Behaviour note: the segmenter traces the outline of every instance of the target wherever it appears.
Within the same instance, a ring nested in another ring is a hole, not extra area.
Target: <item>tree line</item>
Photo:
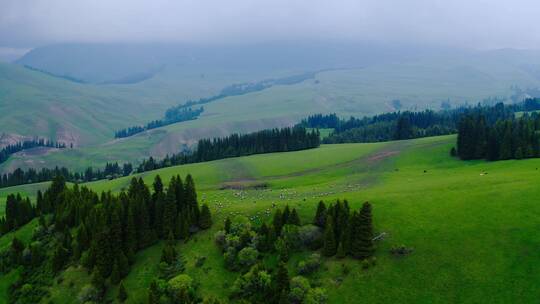
[[[15,169],[13,172],[5,173],[0,176],[0,188],[9,187],[19,185],[50,181],[56,176],[61,176],[69,182],[78,183],[93,181],[103,179],[111,179],[123,176],[127,176],[133,172],[133,166],[129,163],[125,163],[121,166],[117,162],[113,163],[107,163],[103,169],[95,169],[91,167],[87,168],[84,172],[73,172],[64,167],[56,167],[52,169],[44,168],[38,170],[31,168],[24,170],[20,168]]]
[[[119,130],[115,132],[115,138],[123,138],[131,136],[144,131],[153,129],[172,124],[185,121],[193,120],[199,117],[204,110],[203,106],[197,109],[193,109],[190,107],[186,108],[183,106],[176,106],[171,108],[170,108],[165,112],[165,116],[163,119],[151,121],[144,126],[134,126]]]
[[[519,118],[512,117],[495,121],[491,121],[482,114],[467,115],[461,119],[458,130],[457,147],[457,151],[452,150],[452,154],[457,154],[462,160],[481,159],[491,160],[489,161],[512,159],[518,159],[536,157],[540,156],[540,115],[534,112],[531,114],[526,113]]]
[[[318,130],[307,131],[304,127],[269,129],[246,134],[234,134],[222,138],[206,139],[199,140],[195,149],[174,154],[159,160],[152,157],[143,160],[135,169],[131,163],[125,163],[121,165],[117,163],[107,163],[103,169],[88,168],[83,172],[74,172],[64,167],[51,169],[45,168],[38,170],[32,168],[25,170],[19,168],[10,173],[5,173],[0,176],[0,188],[46,181],[50,181],[55,176],[60,175],[70,182],[79,183],[104,179],[111,179],[131,174],[134,170],[139,173],[166,167],[190,163],[202,162],[212,160],[263,153],[294,151],[319,147],[320,141]]]
[[[0,149],[0,163],[5,162],[11,155],[21,151],[38,147],[45,147],[62,149],[67,147],[64,143],[55,142],[50,140],[42,139],[34,139],[32,140],[27,140],[13,144],[8,145]]]
[[[342,119],[335,114],[318,114],[312,115],[302,120],[299,125],[308,128],[329,128],[334,129],[332,133],[322,141],[327,144],[353,142],[375,142],[416,138],[423,137],[453,134],[458,132],[458,124],[464,115],[483,114],[488,122],[493,123],[498,120],[512,117],[516,112],[540,110],[540,99],[532,98],[516,104],[506,105],[500,102],[494,105],[461,106],[457,108],[438,111],[427,110],[415,112],[409,111],[387,113],[369,117]]]
[[[279,129],[269,129],[246,134],[233,134],[222,138],[206,139],[199,140],[194,151],[182,152],[168,156],[161,160],[157,160],[151,157],[142,161],[137,168],[137,172],[143,172],[176,165],[209,161],[213,160],[257,154],[266,153],[294,151],[315,148],[320,146],[320,135],[318,130],[307,131],[305,128],[296,126],[292,128],[288,127]]]
[[[39,216],[39,227],[35,230],[32,244],[24,244],[15,238],[10,249],[0,254],[0,271],[5,273],[19,266],[23,266],[20,277],[10,289],[10,303],[38,303],[46,294],[47,286],[51,285],[56,274],[69,265],[82,265],[91,273],[92,283],[84,288],[81,297],[88,301],[102,302],[107,286],[119,284],[128,273],[138,251],[151,245],[162,239],[167,239],[169,245],[178,240],[186,240],[199,230],[209,228],[213,222],[207,205],[199,206],[194,179],[188,174],[183,181],[178,175],[172,178],[167,188],[163,184],[160,177],[156,176],[151,190],[141,179],[133,178],[127,190],[117,195],[106,192],[99,194],[87,188],[76,185],[68,188],[62,176],[57,176],[45,192],[38,192],[36,206],[32,207],[27,199],[10,199],[9,212],[6,205],[6,216],[2,221],[3,230],[15,229],[19,222],[28,221],[34,216]],[[166,245],[161,259],[166,263],[160,266],[160,272],[165,276],[174,276],[182,271],[182,264],[170,255],[170,249]],[[27,284],[32,284],[32,289],[24,288]]]

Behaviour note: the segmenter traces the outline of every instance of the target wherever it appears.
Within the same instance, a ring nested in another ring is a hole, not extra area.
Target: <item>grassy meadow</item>
[[[259,155],[167,168],[142,174],[145,182],[150,183],[157,173],[167,182],[172,175],[192,173],[198,188],[199,201],[208,203],[213,213],[214,224],[212,228],[196,235],[186,243],[177,244],[186,261],[186,272],[196,280],[200,293],[225,297],[238,274],[225,270],[222,256],[213,240],[214,233],[222,228],[224,217],[239,214],[249,215],[255,222],[271,219],[265,211],[287,205],[297,208],[304,224],[311,221],[319,200],[330,202],[336,199],[347,199],[354,209],[366,201],[372,202],[376,233],[384,232],[388,235],[377,244],[377,265],[364,271],[357,260],[326,258],[321,269],[309,277],[311,281],[327,290],[331,303],[534,303],[540,293],[540,261],[539,206],[540,159],[491,162],[479,161],[464,162],[450,157],[449,151],[455,140],[454,135],[405,141],[371,144],[324,145],[318,149],[296,152]],[[157,274],[162,242],[138,253],[136,262],[124,283],[130,296],[128,303],[141,303],[133,299],[145,296],[150,279]],[[51,288],[51,299],[56,303],[74,303],[78,291],[89,279],[88,273],[80,268],[71,267],[61,274],[63,280]],[[117,192],[128,185],[129,177],[110,181],[99,181],[87,184],[92,190]],[[403,244],[414,249],[410,255],[398,258],[389,254],[390,247]],[[308,253],[300,252],[292,255],[289,265],[291,276],[296,274],[296,263]],[[17,276],[14,272],[0,279],[0,295],[5,294],[4,287]],[[0,192],[0,197],[11,191],[32,192],[36,190],[22,186]],[[35,222],[17,232],[27,238]],[[208,257],[203,267],[195,267],[195,260],[201,256]],[[0,238],[0,245],[9,243],[10,235]],[[111,299],[117,292],[111,289],[108,294]],[[351,271],[344,274],[344,267]]]

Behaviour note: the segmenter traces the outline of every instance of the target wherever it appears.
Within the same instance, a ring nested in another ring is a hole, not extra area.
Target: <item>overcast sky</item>
[[[540,48],[540,0],[303,0],[116,0],[0,0],[0,48],[26,48],[60,42],[147,42],[151,41],[207,43],[212,42],[252,42],[273,40],[320,39],[366,40],[393,43],[439,44],[482,49],[511,47],[518,48]]]

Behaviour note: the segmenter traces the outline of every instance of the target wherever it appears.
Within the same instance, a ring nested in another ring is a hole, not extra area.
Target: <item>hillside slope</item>
[[[0,83],[4,97],[0,104],[7,113],[14,113],[0,123],[5,132],[29,136],[37,135],[76,140],[78,149],[47,153],[19,153],[0,166],[0,171],[10,171],[16,168],[66,166],[76,170],[83,170],[88,166],[102,166],[109,161],[136,162],[148,156],[161,157],[173,153],[203,137],[224,136],[234,132],[247,132],[266,128],[290,125],[309,114],[335,112],[343,116],[362,116],[397,110],[438,108],[444,100],[453,105],[466,103],[473,104],[492,97],[510,102],[537,92],[540,85],[540,53],[531,51],[501,50],[497,51],[447,55],[443,55],[433,58],[395,63],[372,64],[362,68],[341,69],[320,71],[314,78],[292,85],[277,85],[258,92],[224,98],[205,105],[205,110],[199,119],[170,125],[120,140],[112,140],[114,130],[148,122],[160,118],[168,107],[193,99],[215,95],[227,85],[295,75],[303,70],[272,70],[265,66],[247,70],[236,68],[212,67],[201,63],[192,65],[168,64],[151,78],[135,84],[107,85],[79,84],[10,65],[2,65],[5,82]],[[393,100],[400,100],[401,107],[396,108]],[[39,134],[32,134],[35,128]]]
[[[397,110],[438,108],[444,100],[454,105],[467,103],[474,104],[489,98],[496,98],[510,102],[526,95],[527,89],[540,87],[540,77],[534,72],[536,65],[540,63],[540,56],[534,52],[524,54],[518,51],[505,50],[501,51],[440,58],[403,63],[373,65],[358,69],[342,69],[318,72],[313,79],[291,85],[279,85],[257,92],[217,100],[204,106],[205,110],[198,120],[178,123],[119,140],[108,139],[100,145],[45,155],[17,155],[0,168],[8,171],[18,167],[65,165],[81,171],[88,165],[103,166],[107,161],[134,162],[148,156],[161,157],[173,153],[203,137],[225,136],[233,132],[247,132],[265,128],[289,125],[310,114],[335,112],[342,116],[362,116]],[[271,74],[224,71],[209,71],[204,78],[197,79],[193,71],[179,71],[177,67],[168,67],[153,78],[132,86],[130,92],[145,92],[144,96],[155,95],[157,99],[172,100],[174,94],[204,95],[204,87],[209,93],[227,85],[227,81],[237,82],[250,77],[263,80]],[[274,75],[283,76],[295,72],[276,71]],[[400,100],[401,108],[395,108],[394,100]],[[126,120],[124,127],[135,124]],[[520,88],[521,92],[516,91],[515,86]],[[120,89],[126,86],[113,86]]]
[[[530,303],[535,301],[539,292],[540,275],[535,270],[540,264],[537,218],[540,212],[536,199],[540,194],[537,184],[540,180],[540,159],[492,162],[477,161],[465,162],[451,158],[448,152],[455,140],[455,136],[447,136],[378,144],[323,145],[320,149],[297,152],[260,155],[168,168],[142,174],[147,183],[158,173],[167,181],[174,174],[193,174],[197,183],[200,200],[209,204],[214,215],[214,227],[179,247],[186,261],[187,271],[200,285],[198,292],[223,297],[229,295],[228,282],[233,282],[238,274],[224,270],[223,257],[211,239],[216,230],[221,229],[224,217],[233,213],[270,219],[263,212],[287,204],[297,209],[304,223],[311,222],[318,200],[348,199],[354,209],[367,200],[373,204],[376,233],[385,232],[388,236],[376,246],[377,265],[365,271],[356,260],[327,258],[321,270],[310,278],[326,289],[329,295],[329,303],[357,303],[359,298],[368,303]],[[131,298],[128,303],[137,303],[136,297],[144,299],[150,278],[156,274],[162,243],[138,253],[135,265],[124,282]],[[51,288],[51,298],[57,303],[70,303],[89,277],[83,269],[71,267],[61,276],[65,279]],[[128,185],[129,177],[111,181],[101,181],[88,184],[92,189],[116,192]],[[388,253],[390,248],[402,244],[415,249],[409,256],[397,258]],[[289,264],[291,274],[296,274],[296,262],[307,254],[302,252],[293,255]],[[202,255],[206,256],[205,268],[197,268],[194,261]],[[244,190],[220,190],[225,185],[238,187],[245,186]],[[107,294],[112,298],[117,292],[113,289]],[[263,184],[267,186],[257,189],[249,187]],[[342,265],[350,270],[344,274]],[[10,280],[15,274],[2,280]]]

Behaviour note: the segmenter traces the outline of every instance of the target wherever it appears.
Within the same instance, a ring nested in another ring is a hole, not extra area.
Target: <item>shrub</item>
[[[246,247],[241,250],[238,253],[237,259],[239,266],[245,268],[250,267],[256,263],[259,255],[259,252],[255,249],[251,247]]]
[[[168,283],[168,291],[172,299],[180,303],[190,303],[194,298],[193,279],[189,275],[181,274],[171,279]]]
[[[307,294],[311,288],[309,281],[304,277],[300,276],[296,276],[291,279],[290,286],[289,300],[293,303],[302,303]]]
[[[234,270],[236,267],[236,260],[237,254],[236,249],[231,247],[227,249],[223,256],[224,257],[225,267],[230,270]]]
[[[321,288],[314,288],[309,290],[308,294],[307,294],[303,303],[306,304],[322,304],[327,303],[328,298],[325,290]]]
[[[395,256],[404,256],[409,254],[412,253],[413,249],[411,248],[409,248],[404,245],[399,245],[401,246],[394,246],[390,249],[390,253]]]
[[[101,294],[99,290],[93,286],[89,284],[83,286],[77,297],[80,302],[80,303],[93,302],[99,302],[101,299]]]
[[[371,264],[369,260],[370,259],[365,259],[361,261],[361,265],[362,269],[366,269],[364,270],[368,269],[371,265]]]
[[[307,248],[313,250],[319,249],[322,245],[322,233],[321,228],[315,225],[310,224],[299,227],[298,232],[300,243]]]
[[[311,274],[312,273],[319,269],[319,268],[321,264],[321,255],[318,253],[313,253],[304,261],[300,261],[298,265],[298,272],[303,275]]]
[[[225,249],[226,239],[226,235],[225,231],[221,230],[219,231],[217,231],[214,236],[214,240],[216,244],[222,251]]]

